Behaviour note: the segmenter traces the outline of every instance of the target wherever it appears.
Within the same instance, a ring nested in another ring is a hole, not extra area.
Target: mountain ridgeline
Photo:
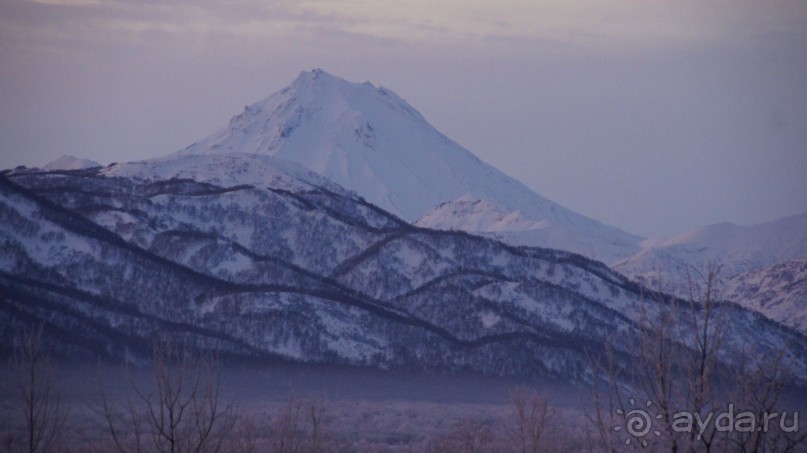
[[[512,376],[550,376],[577,380],[589,377],[587,355],[601,351],[606,342],[618,344],[635,333],[640,317],[654,316],[660,302],[647,296],[643,289],[601,263],[566,251],[513,246],[467,233],[420,229],[295,165],[266,156],[233,154],[177,156],[164,160],[67,171],[15,170],[0,177],[0,236],[4,252],[0,265],[0,324],[7,338],[19,333],[21,326],[42,321],[67,354],[137,360],[147,356],[150,342],[159,332],[232,356],[392,368],[453,370]],[[807,341],[803,336],[731,303],[720,306],[734,327],[727,340],[739,350],[750,344],[764,352],[784,349],[800,377],[807,371]],[[232,186],[211,181],[232,178],[243,182]],[[628,362],[625,347],[616,352]],[[733,348],[723,357],[730,364]],[[197,179],[180,177],[190,171]]]

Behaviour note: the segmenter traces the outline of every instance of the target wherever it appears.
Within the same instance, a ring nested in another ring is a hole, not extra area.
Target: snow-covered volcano
[[[258,153],[293,161],[357,193],[369,201],[413,223],[428,214],[420,223],[423,227],[464,229],[471,232],[497,234],[499,222],[469,222],[463,209],[450,209],[452,202],[463,202],[469,199],[484,200],[494,211],[489,216],[497,217],[502,213],[518,217],[529,227],[528,244],[570,250],[608,262],[623,259],[639,250],[640,238],[564,208],[537,194],[519,182],[484,162],[431,126],[419,112],[390,90],[370,83],[352,83],[315,68],[312,72],[302,72],[292,84],[262,101],[245,107],[242,113],[232,118],[228,127],[176,154]],[[513,234],[513,225],[508,224],[506,239]],[[431,211],[441,204],[439,211]]]

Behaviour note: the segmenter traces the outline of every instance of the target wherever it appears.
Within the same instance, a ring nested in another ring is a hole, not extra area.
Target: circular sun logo
[[[655,436],[659,437],[662,433],[657,430],[653,430],[653,419],[661,419],[662,415],[658,414],[654,417],[648,412],[653,403],[648,399],[644,408],[635,408],[626,412],[622,409],[617,409],[615,412],[624,418],[624,423],[613,427],[613,430],[618,432],[624,429],[628,436],[625,441],[625,445],[630,445],[634,440],[644,448],[649,444],[645,438],[651,431]],[[635,407],[635,401],[633,397],[629,399],[631,407]]]

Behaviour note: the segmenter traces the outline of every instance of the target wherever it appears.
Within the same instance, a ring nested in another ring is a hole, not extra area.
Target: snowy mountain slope
[[[112,177],[122,177],[149,180],[188,179],[222,186],[252,185],[266,187],[281,187],[288,190],[302,190],[314,188],[322,188],[346,194],[344,189],[326,178],[320,176],[292,162],[263,155],[235,153],[223,155],[172,156],[135,162],[115,164],[101,170],[100,174]]]
[[[504,212],[518,211],[529,221],[532,232],[540,231],[532,245],[567,249],[607,261],[625,258],[637,251],[640,238],[571,211],[538,195],[522,184],[483,162],[436,130],[412,107],[390,90],[367,83],[351,83],[320,70],[302,73],[292,84],[266,99],[246,107],[242,113],[232,118],[228,127],[176,153],[182,155],[230,153],[234,152],[264,154],[295,162],[357,193],[372,203],[413,223],[438,205],[466,196],[486,200]]]
[[[501,231],[517,231],[540,228],[541,224],[527,219],[518,211],[508,213],[489,201],[475,198],[467,195],[456,200],[440,204],[416,221],[415,225],[427,228],[433,228],[443,230],[484,231],[496,230]]]
[[[807,334],[807,257],[784,262],[762,269],[740,274],[726,281],[726,289],[723,294],[724,298],[728,300],[736,301],[747,308],[757,311],[776,321]]]
[[[644,249],[635,255],[614,265],[615,269],[630,276],[643,278],[647,282],[663,281],[667,283],[676,282],[685,276],[687,265],[699,269],[705,269],[711,262],[722,266],[721,275],[725,278],[731,278],[741,273],[759,270],[772,265],[793,259],[807,257],[807,212],[766,223],[748,226],[739,226],[728,223],[723,223],[689,230],[670,239],[662,240],[648,240],[643,243]]]
[[[72,172],[17,171],[0,175],[0,242],[4,252],[0,260],[0,330],[12,336],[21,325],[42,320],[64,347],[125,358],[148,353],[148,340],[158,331],[233,355],[389,367],[473,370],[496,375],[551,375],[571,379],[585,378],[588,353],[635,331],[639,316],[654,316],[654,308],[645,304],[642,289],[600,263],[567,252],[513,247],[469,234],[418,229],[345,191],[310,184],[319,177],[271,158],[234,154],[224,157],[184,156],[178,159]],[[740,351],[750,342],[767,352],[785,347],[798,375],[807,377],[807,338],[734,305],[720,306],[734,327],[726,341]],[[178,164],[207,176],[231,173],[245,167],[276,176],[259,184],[217,185],[180,176]],[[730,363],[734,357],[730,350],[724,358]]]
[[[62,170],[76,170],[99,167],[102,165],[94,161],[69,155],[63,155],[55,160],[45,165],[43,169],[47,171]]]
[[[713,266],[720,266],[718,287],[723,298],[758,312],[775,321],[807,333],[807,296],[804,260],[807,256],[807,212],[766,223],[748,226],[741,226],[725,223],[690,230],[666,240],[648,240],[643,242],[644,250],[631,257],[615,264],[613,268],[648,286],[665,290],[686,298],[688,292],[687,275],[698,275]]]
[[[414,224],[419,227],[443,230],[465,231],[497,239],[516,246],[545,246],[549,244],[553,248],[572,251],[601,260],[607,263],[624,260],[627,252],[639,250],[633,243],[622,242],[614,237],[604,237],[601,232],[593,231],[588,225],[568,224],[561,228],[550,219],[536,220],[524,215],[521,210],[508,211],[487,200],[479,199],[466,195],[456,200],[439,205],[419,219]]]

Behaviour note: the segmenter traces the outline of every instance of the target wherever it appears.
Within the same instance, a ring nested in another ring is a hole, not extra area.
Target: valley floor
[[[312,435],[311,416],[318,414],[321,446],[313,450],[330,451],[426,451],[465,450],[461,445],[469,441],[492,451],[508,451],[513,431],[513,391],[545,398],[555,417],[566,417],[577,412],[579,393],[567,385],[555,382],[533,382],[477,376],[408,372],[388,372],[366,369],[281,364],[268,366],[248,365],[228,365],[222,372],[220,402],[236,401],[238,415],[227,451],[306,451]],[[115,449],[103,410],[103,394],[117,409],[117,414],[123,422],[128,396],[138,404],[138,396],[131,391],[133,383],[146,394],[151,390],[146,383],[154,381],[152,371],[145,369],[128,369],[106,365],[61,365],[56,370],[55,389],[59,395],[58,401],[68,414],[57,451],[109,451]],[[20,452],[25,444],[24,413],[14,370],[5,369],[0,372],[0,423],[3,448]],[[300,449],[278,444],[290,429],[301,437]],[[151,451],[153,444],[147,443],[146,451]]]
[[[233,426],[223,439],[222,452],[308,452],[312,451],[381,452],[421,452],[600,451],[625,448],[626,432],[612,429],[617,426],[627,427],[628,418],[614,409],[603,411],[599,432],[595,425],[594,394],[590,388],[576,388],[566,383],[547,381],[539,382],[466,375],[456,375],[286,364],[264,365],[228,364],[221,369],[220,392],[214,400],[222,410],[230,401],[236,405],[216,422]],[[140,437],[143,448],[139,449],[129,406],[145,414],[143,400],[132,390],[135,386],[145,395],[154,395],[154,376],[152,368],[125,368],[107,365],[61,365],[54,367],[50,403],[58,402],[65,415],[58,442],[48,451],[69,452],[158,451],[147,427]],[[24,404],[20,397],[19,380],[11,366],[0,371],[0,447],[8,451],[28,451]],[[802,390],[790,394],[790,415],[785,417],[788,424],[794,423],[793,413],[807,406],[807,394]],[[118,449],[110,434],[109,421],[117,428],[123,450]],[[663,439],[648,437],[652,447],[662,447]],[[807,442],[803,441],[795,450],[774,448],[769,451],[799,451]],[[801,425],[797,435],[807,437],[807,427]],[[104,396],[112,410],[104,412]],[[150,425],[140,417],[141,428]],[[165,444],[162,451],[171,451]]]

